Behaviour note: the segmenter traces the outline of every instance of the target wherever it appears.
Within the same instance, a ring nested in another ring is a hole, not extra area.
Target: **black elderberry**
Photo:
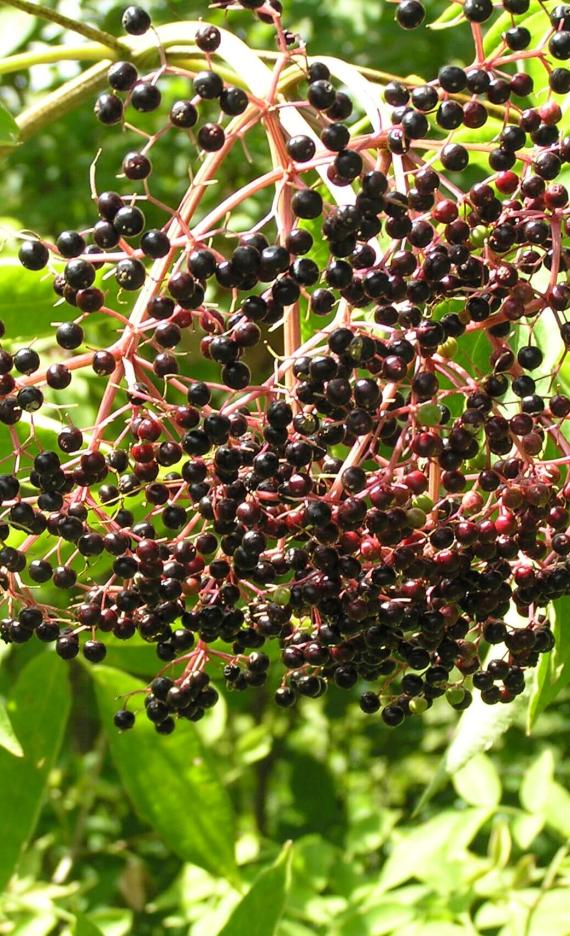
[[[193,81],[193,86],[194,90],[198,96],[204,99],[214,99],[219,97],[223,89],[223,82],[219,75],[212,71],[205,71],[197,73]]]
[[[129,710],[121,709],[116,712],[113,717],[113,720],[115,727],[122,731],[131,729],[135,723],[135,714]]]
[[[327,79],[318,79],[309,83],[308,94],[308,100],[314,107],[320,110],[325,110],[333,105],[336,95],[333,85]]]
[[[191,128],[197,123],[198,117],[198,113],[196,107],[188,100],[181,100],[174,103],[170,110],[170,120],[173,125],[177,127],[187,129]]]
[[[56,653],[63,659],[70,660],[76,657],[79,651],[79,641],[76,635],[68,634],[59,637],[56,642]]]
[[[20,262],[26,269],[33,270],[41,270],[47,265],[49,258],[49,250],[40,240],[26,240],[19,249],[18,257]]]
[[[350,140],[350,133],[347,127],[341,123],[332,123],[321,132],[321,141],[326,148],[334,152],[339,152],[346,148]]]
[[[169,238],[163,231],[153,229],[145,232],[141,239],[141,247],[146,256],[156,259],[164,257],[169,253],[171,246]]]
[[[527,48],[531,40],[531,34],[525,27],[519,26],[517,27],[513,27],[506,31],[503,38],[510,49],[514,51],[519,51]]]
[[[200,129],[198,133],[198,142],[201,148],[207,152],[215,152],[221,149],[225,142],[225,134],[223,129],[219,124],[211,123],[205,123]]]
[[[122,18],[122,24],[125,31],[131,35],[142,35],[147,32],[151,25],[151,20],[149,14],[142,8],[134,5],[126,8],[123,13]]]
[[[123,207],[118,210],[113,219],[113,225],[119,234],[124,237],[133,237],[139,234],[144,230],[145,222],[145,217],[142,211],[134,205],[129,207]]]
[[[552,91],[558,94],[566,94],[570,92],[570,70],[562,67],[558,67],[553,69],[549,76],[549,85]]]
[[[493,7],[492,0],[465,0],[463,8],[464,15],[470,22],[481,23],[486,21],[493,14]]]
[[[312,159],[315,154],[316,150],[315,144],[311,138],[303,135],[299,135],[290,138],[287,142],[286,146],[288,154],[297,162],[307,162]]]
[[[248,105],[248,99],[247,95],[243,89],[236,87],[229,87],[221,91],[220,98],[220,105],[222,112],[230,116],[237,116],[243,113],[246,109]]]
[[[136,67],[131,63],[127,61],[121,61],[113,64],[109,69],[107,76],[109,83],[114,90],[121,91],[129,91],[134,85],[138,78],[138,73]]]
[[[393,704],[385,707],[382,711],[381,716],[386,725],[393,727],[397,727],[403,722],[405,715],[403,708],[399,705]]]
[[[421,25],[425,17],[425,10],[422,3],[417,0],[400,0],[396,10],[396,18],[399,24],[406,29],[414,29]]]
[[[56,339],[58,344],[63,348],[69,350],[77,349],[84,339],[83,330],[80,325],[72,322],[60,325],[56,332]]]
[[[443,90],[452,93],[456,93],[461,91],[466,87],[467,77],[464,70],[457,66],[445,66],[439,70],[438,76],[440,84]]]
[[[217,50],[221,41],[221,36],[220,32],[215,26],[206,23],[199,27],[196,33],[195,41],[198,47],[201,51],[210,53]]]
[[[160,105],[162,96],[158,87],[154,84],[148,81],[140,81],[136,83],[132,89],[130,101],[135,110],[142,112],[151,112],[157,109]]]
[[[567,60],[570,56],[570,30],[562,30],[555,33],[551,38],[548,46],[549,50],[553,57],[559,60]]]
[[[145,179],[150,175],[152,167],[149,158],[142,153],[134,152],[130,152],[124,157],[122,167],[124,173],[127,178],[131,180],[140,180]]]
[[[13,361],[13,365],[18,372],[24,374],[29,375],[35,372],[40,367],[40,359],[38,354],[33,348],[21,348],[15,353]]]
[[[323,209],[323,199],[319,192],[309,189],[303,189],[294,193],[292,200],[292,209],[296,217],[304,219],[313,219],[319,217]]]
[[[112,125],[120,122],[123,115],[123,104],[120,98],[116,94],[106,92],[99,95],[96,101],[94,109],[95,114],[99,121],[106,125]]]
[[[115,269],[115,276],[119,286],[127,290],[137,290],[142,286],[145,280],[146,274],[145,268],[141,261],[129,258],[119,261]]]

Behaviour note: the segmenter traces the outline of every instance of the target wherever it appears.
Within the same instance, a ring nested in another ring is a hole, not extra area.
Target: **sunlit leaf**
[[[2,847],[0,851],[0,886],[5,885],[15,869],[21,850],[33,834],[40,811],[48,776],[60,749],[70,707],[70,693],[67,670],[55,653],[42,652],[27,665],[20,675],[9,708],[12,723],[24,753],[23,758],[17,758],[7,751],[0,749],[0,798],[4,806],[2,824]]]
[[[556,642],[553,650],[546,654],[541,655],[537,669],[532,692],[529,701],[527,725],[529,732],[533,728],[539,715],[556,699],[559,694],[570,682],[570,634],[568,626],[568,615],[570,611],[570,597],[566,596],[557,600],[548,610],[554,636]]]
[[[260,873],[254,882],[250,890],[233,911],[229,919],[219,932],[217,936],[271,936],[275,933],[284,909],[290,882],[290,871],[292,855],[292,843],[287,841],[274,865]]]
[[[453,774],[453,783],[457,793],[469,804],[477,806],[496,806],[500,802],[501,794],[501,782],[497,771],[491,759],[483,753],[479,753],[465,764],[462,768]]]
[[[17,757],[22,757],[24,752],[15,732],[7,712],[4,704],[0,701],[0,746],[13,755]]]
[[[143,688],[144,683],[130,675],[108,667],[95,667],[90,670],[94,680],[98,703],[104,727],[108,734],[111,753],[127,793],[140,816],[152,826],[172,851],[182,859],[199,865],[214,874],[236,880],[233,846],[233,816],[230,802],[225,790],[215,773],[208,754],[191,723],[184,723],[174,735],[166,737],[157,734],[150,722],[141,713],[134,731],[121,733],[115,729],[112,720],[117,707],[116,697]]]

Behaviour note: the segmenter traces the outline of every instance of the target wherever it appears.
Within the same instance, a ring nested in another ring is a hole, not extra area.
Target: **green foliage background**
[[[570,807],[567,727],[570,718],[567,604],[558,609],[555,622],[560,648],[544,665],[530,698],[506,709],[475,706],[460,719],[444,702],[392,733],[379,719],[361,716],[355,694],[332,693],[289,714],[274,709],[269,690],[227,696],[205,720],[164,739],[141,721],[134,732],[119,736],[110,725],[115,696],[145,682],[157,669],[153,649],[145,645],[111,646],[105,667],[85,669],[78,663],[68,666],[37,645],[0,649],[0,796],[3,817],[0,844],[0,933],[18,936],[163,936],[314,936],[462,936],[568,936],[570,932]],[[100,188],[112,186],[113,170],[126,146],[120,135],[103,133],[88,105],[45,128],[7,156],[2,165],[2,226],[51,234],[64,227],[84,226],[89,215],[88,172],[103,137],[106,149],[97,171]],[[288,0],[287,25],[307,38],[312,54],[331,54],[383,71],[432,77],[443,62],[468,60],[471,48],[466,30],[405,34],[394,26],[392,5],[361,0]],[[40,277],[22,277],[11,261],[13,245],[8,239],[0,265],[0,313],[13,335],[44,342],[52,319],[51,292]],[[74,62],[4,74],[0,98],[14,116],[79,70]],[[0,57],[50,44],[76,42],[57,28],[2,5],[0,9]],[[119,34],[120,4],[71,1],[59,4],[61,11]],[[161,198],[175,200],[187,157],[182,144],[156,164]],[[204,4],[188,1],[149,5],[155,23],[208,15]],[[255,46],[271,48],[271,33],[246,14],[231,13],[231,24]],[[92,408],[89,381],[76,380],[66,404],[90,423]],[[227,174],[236,186],[244,169],[237,157]],[[432,20],[447,6],[444,1],[427,4]],[[217,10],[209,18],[221,24],[225,16]],[[556,696],[556,705],[534,718]]]

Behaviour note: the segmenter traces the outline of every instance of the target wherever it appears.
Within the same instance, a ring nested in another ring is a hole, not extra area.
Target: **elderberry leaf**
[[[474,757],[463,767],[453,775],[453,784],[458,795],[472,805],[493,807],[499,804],[501,797],[501,783],[497,770],[490,758],[481,753]]]
[[[227,922],[219,932],[217,936],[271,936],[275,933],[284,909],[290,885],[290,874],[292,855],[292,842],[285,843],[275,863],[270,867],[261,872],[255,880],[250,890],[235,908]]]
[[[113,727],[113,715],[117,707],[116,697],[144,688],[144,683],[129,675],[102,665],[91,670],[102,720],[108,735],[111,754],[127,793],[140,816],[149,823],[172,851],[184,860],[194,863],[216,875],[235,881],[237,877],[233,849],[233,816],[229,797],[217,776],[207,752],[190,724],[185,724],[184,729],[169,737],[159,735],[141,712],[138,718],[136,731],[120,733]],[[187,809],[180,810],[180,803],[187,803]]]
[[[55,296],[50,281],[40,272],[23,277],[21,273],[21,267],[15,259],[0,260],[0,317],[15,338],[34,338],[50,335],[53,331],[50,324],[55,318],[61,319],[63,309],[54,310]]]
[[[102,931],[85,915],[81,914],[76,917],[75,923],[73,929],[73,936],[103,936]]]
[[[462,8],[453,3],[447,5],[439,16],[432,22],[427,25],[430,30],[438,31],[454,27],[464,21]]]
[[[541,656],[537,669],[532,693],[529,701],[527,721],[527,731],[531,731],[539,715],[557,698],[560,693],[570,682],[570,635],[568,631],[567,621],[570,610],[570,598],[564,597],[557,600],[554,606],[548,611],[555,640],[555,645],[552,651]]]
[[[429,880],[437,873],[443,886],[443,877],[451,877],[451,868],[459,858],[465,860],[465,851],[482,826],[492,814],[488,808],[468,808],[461,811],[447,810],[440,813],[433,818],[417,827],[402,831],[402,836],[395,845],[383,867],[379,881],[382,891],[391,890],[413,877],[422,880]]]
[[[2,824],[2,848],[0,852],[0,887],[6,884],[17,866],[21,851],[33,833],[38,819],[49,774],[61,747],[70,708],[70,690],[66,674],[62,670],[56,654],[44,652],[32,659],[22,672],[16,685],[10,708],[10,714],[15,733],[22,747],[24,756],[18,759],[6,750],[0,750],[0,798],[4,804],[17,803],[17,809],[5,809]]]
[[[4,105],[0,104],[0,153],[4,151],[9,151],[19,144],[19,128],[14,118]]]
[[[4,58],[23,46],[26,40],[35,29],[35,21],[33,17],[21,10],[4,7],[0,11],[0,58]]]
[[[520,787],[519,796],[521,804],[529,813],[533,813],[543,811],[547,805],[550,793],[550,788],[554,778],[554,758],[551,750],[546,749],[534,760],[526,770]]]
[[[12,754],[16,757],[23,757],[24,753],[21,745],[17,737],[10,719],[7,712],[4,704],[0,702],[0,746]]]

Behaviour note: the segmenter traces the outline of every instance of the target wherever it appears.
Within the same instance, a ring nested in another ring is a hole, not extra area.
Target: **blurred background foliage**
[[[274,709],[269,689],[227,696],[203,722],[182,728],[171,738],[155,736],[150,725],[139,724],[133,733],[120,737],[110,723],[116,695],[149,680],[157,666],[151,646],[111,646],[105,667],[87,672],[78,662],[69,666],[32,643],[17,650],[1,646],[0,697],[0,796],[4,813],[0,855],[0,934],[19,936],[162,936],[314,936],[431,936],[568,936],[570,932],[570,812],[568,738],[570,699],[563,693],[526,736],[524,699],[510,728],[488,754],[480,753],[426,797],[459,718],[444,702],[393,732],[358,711],[358,693],[331,693],[288,714]],[[89,168],[101,145],[106,148],[97,168],[98,188],[113,187],[114,170],[125,149],[124,138],[97,125],[90,104],[45,128],[8,156],[2,166],[2,226],[54,234],[62,228],[89,224]],[[431,78],[443,62],[467,62],[472,48],[466,29],[406,34],[394,26],[392,4],[359,0],[287,0],[286,25],[304,36],[312,54],[330,54],[383,71]],[[45,342],[53,316],[50,289],[38,275],[25,281],[11,264],[9,243],[0,262],[0,316],[19,337]],[[0,97],[14,116],[80,70],[74,62],[3,75]],[[78,40],[56,28],[5,6],[0,8],[0,56]],[[160,197],[173,203],[187,173],[187,137],[154,159]],[[119,35],[122,3],[60,2],[60,11]],[[197,1],[146,4],[156,24],[207,15],[221,25],[226,16]],[[258,48],[272,48],[272,34],[246,14],[231,13],[231,26]],[[94,409],[88,380],[76,379],[65,407],[87,425]],[[468,752],[481,710],[476,708],[459,730],[460,746]],[[249,169],[237,152],[227,170],[228,184],[238,185]],[[433,20],[447,3],[433,1],[429,11]],[[8,711],[14,731],[3,720]]]

